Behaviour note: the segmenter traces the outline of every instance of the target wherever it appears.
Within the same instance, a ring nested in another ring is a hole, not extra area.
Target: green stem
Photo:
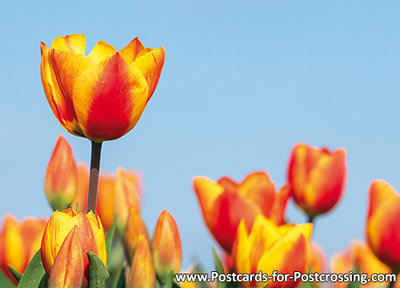
[[[91,162],[90,173],[89,188],[87,202],[87,212],[94,211],[92,212],[96,213],[97,199],[97,189],[99,176],[99,172],[101,152],[102,143],[100,143],[92,141]]]

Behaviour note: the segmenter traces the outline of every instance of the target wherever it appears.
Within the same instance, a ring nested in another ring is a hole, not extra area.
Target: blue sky
[[[74,33],[85,33],[89,52],[98,40],[103,40],[120,49],[136,36],[147,46],[156,47],[165,46],[166,60],[158,87],[135,129],[119,140],[104,143],[101,170],[112,172],[119,166],[138,169],[143,174],[145,198],[143,206],[143,216],[152,232],[159,213],[166,208],[175,216],[181,232],[185,267],[196,257],[207,267],[212,267],[211,247],[215,245],[204,225],[192,187],[192,177],[202,175],[215,179],[227,175],[239,180],[252,171],[266,169],[279,188],[284,184],[289,154],[293,145],[299,142],[335,149],[342,146],[347,149],[348,173],[345,195],[339,206],[331,213],[318,219],[314,239],[330,254],[343,249],[351,239],[364,238],[368,186],[372,179],[384,179],[400,190],[399,164],[400,160],[400,96],[400,22],[398,1],[175,1],[130,1],[113,3],[81,1],[60,2],[0,1],[1,51],[0,85],[2,89],[0,99],[2,131],[0,141],[0,175],[1,187],[0,216],[10,212],[20,218],[30,215],[48,217],[51,212],[44,195],[43,188],[45,169],[57,136],[62,133],[72,145],[77,160],[88,162],[90,155],[90,141],[68,134],[58,123],[46,101],[40,79],[40,40],[48,44],[58,36]],[[287,216],[298,223],[305,219],[291,203]]]

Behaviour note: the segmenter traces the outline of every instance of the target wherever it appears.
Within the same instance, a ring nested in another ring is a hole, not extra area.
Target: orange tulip
[[[303,272],[307,272],[308,252],[310,248],[310,241],[312,230],[312,224],[306,224],[296,225],[292,224],[277,226],[271,221],[261,215],[257,215],[250,233],[248,233],[244,220],[241,221],[238,229],[237,234],[233,248],[233,256],[236,273],[253,273],[255,274],[261,271],[271,276],[275,270],[282,274],[287,273],[293,275],[293,271]],[[263,286],[269,282],[269,288],[282,287],[297,287],[297,283],[294,283],[292,279],[283,284],[277,281],[261,282],[241,283],[242,287],[259,287]]]
[[[9,215],[3,218],[2,228],[0,232],[0,268],[8,277],[11,280],[15,283],[17,283],[8,268],[8,265],[17,271],[22,274],[25,270],[31,259],[40,248],[40,244],[46,223],[46,219],[30,218],[26,218],[19,223],[13,216]]]
[[[350,244],[346,251],[334,254],[331,260],[331,271],[335,273],[349,273],[349,271],[359,271],[359,273],[367,273],[370,278],[372,274],[377,273],[390,273],[390,269],[376,258],[374,254],[366,244],[360,241],[357,241]],[[363,285],[362,287],[387,287],[388,283],[380,283],[370,282]],[[337,282],[334,287],[343,288],[347,287],[348,283],[341,283]]]
[[[320,149],[303,144],[298,144],[293,148],[290,159],[288,170],[288,181],[291,185],[291,191],[296,204],[309,216],[311,221],[316,216],[330,211],[338,202],[343,195],[346,175],[346,169],[345,150],[341,149],[331,152],[324,148]]]
[[[75,226],[69,233],[63,242],[61,247],[56,257],[50,273],[49,282],[49,288],[81,288],[83,284],[84,274],[84,260],[82,252],[82,247],[79,238],[78,233],[78,226]]]
[[[64,137],[60,135],[57,140],[50,160],[47,167],[45,179],[45,194],[50,204],[54,210],[63,210],[70,207],[75,197],[78,178],[78,170],[74,158],[72,148]]]
[[[76,208],[77,211],[80,212],[86,213],[87,203],[87,198],[89,186],[89,170],[88,166],[84,163],[79,163],[77,167],[78,171],[78,177],[76,189],[76,193],[75,198],[71,206],[71,207]]]
[[[130,207],[123,239],[125,251],[129,263],[131,263],[133,259],[137,246],[137,241],[140,235],[144,235],[147,241],[149,241],[148,231],[144,222],[140,216],[137,212],[134,207]]]
[[[83,254],[85,274],[83,282],[85,287],[88,282],[88,264],[89,264],[86,252],[90,251],[96,254],[106,266],[107,260],[104,231],[99,217],[91,212],[86,214],[78,213],[71,208],[62,212],[58,211],[54,212],[48,222],[43,236],[41,248],[41,254],[44,267],[48,275],[50,275],[52,267],[64,241],[70,232],[77,227],[77,234],[81,247],[82,247],[81,252]]]
[[[284,186],[279,193],[276,193],[274,184],[270,179],[266,172],[255,172],[250,174],[239,184],[227,177],[223,177],[216,182],[204,177],[195,177],[193,181],[195,191],[200,204],[204,220],[209,230],[216,240],[227,253],[230,255],[237,228],[242,218],[244,219],[247,227],[251,228],[253,221],[258,214],[261,214],[275,222],[278,225],[283,223],[286,206],[290,195],[288,186]]]
[[[389,183],[377,180],[372,182],[369,191],[369,207],[366,228],[366,233],[368,244],[379,260],[386,264],[396,273],[400,272],[400,232],[398,220],[400,216],[400,196]]]
[[[128,278],[127,283],[127,288],[156,288],[157,286],[156,275],[154,266],[148,242],[144,235],[140,235],[138,238],[138,242],[137,247]]]
[[[162,284],[166,282],[171,272],[175,273],[179,272],[182,258],[182,251],[179,231],[176,223],[172,215],[167,210],[163,210],[158,219],[152,238],[151,245],[151,249],[153,253],[153,258],[154,264],[158,278]]]
[[[155,49],[145,48],[138,38],[133,39],[127,46],[117,52],[113,46],[102,41],[98,42],[88,56],[84,55],[86,43],[84,34],[74,34],[55,39],[50,48],[41,42],[41,79],[48,102],[54,114],[62,126],[70,133],[87,138],[95,142],[99,142],[116,139],[126,134],[136,125],[147,103],[151,97],[157,85],[164,62],[165,52],[163,47]]]

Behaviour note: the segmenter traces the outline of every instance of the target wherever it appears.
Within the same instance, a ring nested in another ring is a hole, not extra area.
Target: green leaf
[[[218,273],[220,274],[224,274],[224,270],[220,259],[219,258],[217,253],[213,247],[212,251],[214,260],[215,267]],[[227,283],[225,282],[221,282],[217,281],[217,288],[227,288]]]
[[[168,276],[167,280],[164,286],[164,288],[172,288],[173,286],[173,274],[172,270]]]
[[[1,272],[0,273],[0,287],[5,288],[14,288],[14,286],[5,275]]]
[[[21,278],[22,275],[12,267],[9,265],[8,264],[8,268],[11,273],[17,282],[19,282]]]
[[[123,266],[120,273],[118,281],[115,288],[125,288],[126,283],[125,276],[126,262],[124,262]]]
[[[44,274],[42,278],[38,288],[48,288],[48,282],[49,278],[48,278],[47,274]]]
[[[106,248],[107,258],[108,259],[110,255],[113,242],[115,232],[116,228],[117,218],[117,214],[114,218],[113,224],[112,225],[106,236],[105,240],[106,244]]]
[[[107,281],[109,278],[109,274],[104,264],[95,253],[94,253],[90,251],[88,252],[87,252],[89,263],[89,288],[105,288],[106,286]]]
[[[43,265],[41,257],[41,252],[39,248],[39,251],[35,254],[22,276],[19,283],[18,288],[27,288],[38,287],[41,282],[43,277],[46,273],[43,267]]]
[[[124,261],[117,270],[109,270],[110,276],[110,277],[107,282],[107,288],[124,288],[125,286],[125,272],[127,264],[126,261]]]
[[[357,288],[361,287],[361,284],[358,282],[350,282],[347,286],[347,288]]]

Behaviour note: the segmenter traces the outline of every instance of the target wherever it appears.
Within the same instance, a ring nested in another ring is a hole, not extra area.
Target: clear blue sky
[[[139,169],[144,177],[145,198],[143,216],[152,232],[159,213],[166,208],[176,217],[181,233],[184,251],[184,267],[196,256],[207,267],[212,267],[211,246],[215,245],[204,225],[191,183],[193,176],[202,175],[215,179],[226,174],[238,180],[254,170],[266,170],[278,186],[284,185],[289,152],[296,142],[332,148],[346,147],[348,159],[348,179],[344,198],[336,210],[318,220],[315,239],[330,254],[343,249],[351,239],[364,237],[368,186],[372,179],[385,179],[400,190],[400,112],[400,33],[399,2],[391,1],[169,1],[131,1],[110,3],[82,1],[0,1],[1,52],[0,86],[0,122],[2,126],[0,146],[0,216],[10,212],[20,218],[29,215],[49,217],[50,211],[43,190],[45,169],[58,134],[63,133],[73,147],[77,161],[89,161],[90,141],[67,134],[58,123],[47,104],[40,79],[40,40],[48,44],[58,36],[74,33],[85,33],[89,51],[98,40],[103,40],[120,49],[137,35],[146,46],[166,48],[166,60],[158,87],[136,128],[123,138],[104,144],[101,168],[105,171],[116,171],[118,166]],[[288,214],[290,219],[301,223],[305,218],[290,204]]]

